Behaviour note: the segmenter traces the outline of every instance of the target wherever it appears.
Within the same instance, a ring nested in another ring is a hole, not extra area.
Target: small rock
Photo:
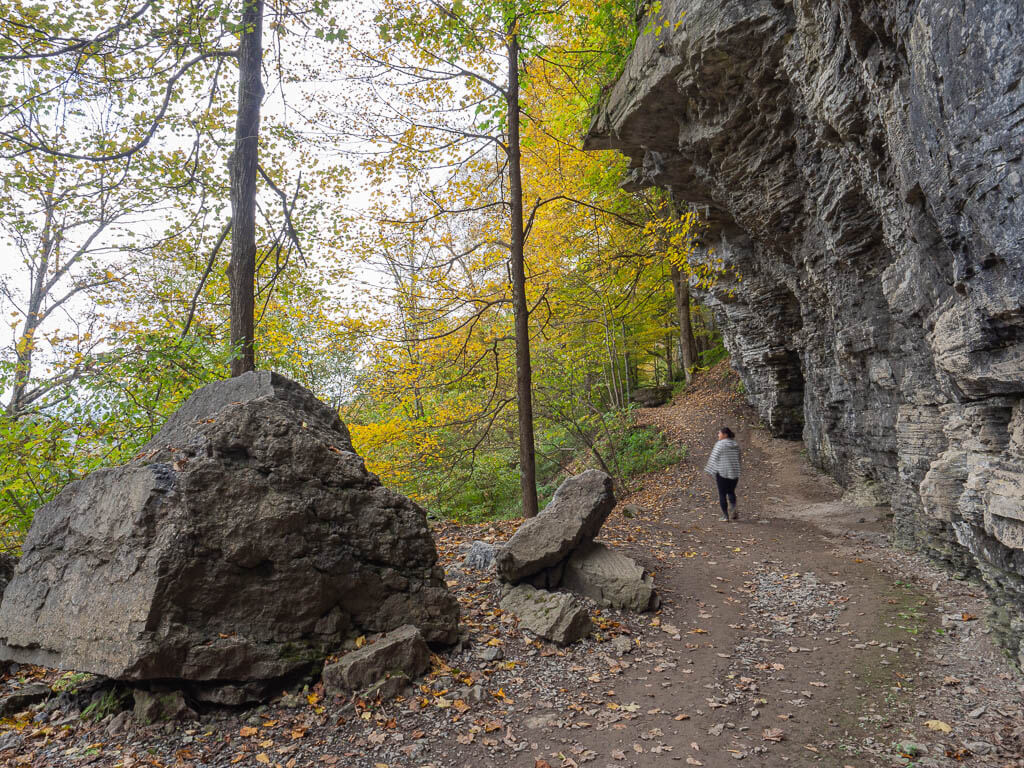
[[[969,712],[967,716],[972,719],[976,719],[980,717],[984,714],[986,710],[986,706],[981,706]]]
[[[537,730],[552,727],[557,724],[560,719],[560,715],[556,712],[550,712],[526,718],[523,723],[525,728],[529,730]]]
[[[389,677],[403,676],[408,680],[418,677],[429,667],[430,651],[418,629],[411,625],[405,625],[380,637],[377,641],[345,655],[336,663],[326,665],[323,672],[324,688],[330,693],[362,690],[370,686],[377,686],[379,682]]]
[[[108,736],[116,736],[125,731],[132,719],[132,712],[128,710],[124,710],[111,718],[105,729]]]
[[[641,515],[643,511],[642,508],[635,504],[630,503],[624,506],[622,510],[622,515],[628,519],[636,518]]]
[[[197,714],[187,705],[183,694],[180,690],[162,691],[149,691],[138,689],[133,692],[134,698],[134,708],[133,713],[136,721],[144,726],[166,720],[195,719]]]
[[[994,747],[992,744],[982,741],[976,741],[972,742],[967,742],[965,746],[971,753],[978,755],[986,755],[993,751]]]
[[[0,701],[0,717],[5,717],[23,711],[36,704],[43,701],[51,694],[50,686],[39,683],[33,683],[17,690]]]
[[[615,651],[620,655],[632,653],[635,648],[634,642],[627,637],[622,635],[619,635],[611,639],[611,643]]]
[[[508,592],[502,599],[500,605],[502,609],[510,612],[520,618],[520,626],[538,635],[559,645],[567,645],[588,635],[594,627],[586,611],[573,596],[565,593],[550,593],[522,583]]]
[[[475,540],[469,545],[462,561],[463,567],[484,571],[493,569],[495,560],[495,548],[492,544],[479,540]]]
[[[485,662],[491,662],[500,660],[504,657],[504,653],[500,647],[494,647],[486,646],[477,650],[476,654],[478,658]]]

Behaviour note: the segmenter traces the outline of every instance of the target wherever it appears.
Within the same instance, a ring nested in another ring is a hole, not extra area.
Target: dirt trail
[[[497,609],[501,590],[490,574],[459,568],[459,547],[474,539],[504,540],[515,529],[516,521],[488,526],[441,526],[436,533],[450,585],[462,602],[466,639],[461,649],[437,657],[429,678],[406,699],[374,703],[311,699],[298,690],[255,712],[209,712],[197,723],[142,728],[112,721],[76,727],[61,737],[30,736],[30,729],[0,731],[0,765],[222,766],[514,767],[727,766],[743,759],[756,766],[1024,766],[1024,725],[1020,705],[1024,685],[986,633],[980,588],[950,580],[915,556],[886,547],[884,510],[844,504],[835,485],[809,467],[797,443],[774,440],[756,426],[756,416],[736,393],[734,376],[720,367],[670,406],[641,411],[639,419],[689,447],[689,459],[644,479],[641,489],[622,501],[600,536],[653,570],[664,605],[657,614],[632,615],[592,608],[599,632],[569,649],[554,648],[519,631],[513,618]],[[720,523],[711,483],[700,471],[722,423],[734,428],[745,453],[738,522]]]

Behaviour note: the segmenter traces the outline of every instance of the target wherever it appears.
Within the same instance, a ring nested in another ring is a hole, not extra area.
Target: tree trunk
[[[531,371],[528,306],[525,285],[525,243],[520,146],[519,68],[518,64],[519,44],[515,18],[510,25],[507,45],[508,65],[507,104],[510,211],[510,256],[516,348],[516,383],[518,412],[520,471],[523,515],[527,518],[535,517],[539,512],[536,485],[536,467],[531,382]]]
[[[670,386],[674,380],[673,359],[673,341],[670,333],[665,340],[665,355],[667,370],[667,380]]]
[[[263,0],[243,0],[242,27],[238,53],[239,71],[238,100],[234,150],[231,161],[232,250],[229,271],[230,297],[230,337],[234,352],[231,362],[231,375],[236,376],[255,369],[254,331],[256,242],[255,229],[260,109],[264,90],[261,79],[262,49]]]
[[[674,288],[675,301],[680,331],[680,340],[681,366],[683,367],[686,383],[690,384],[692,380],[692,369],[696,363],[697,357],[696,343],[691,322],[690,309],[690,293],[688,280],[685,274],[673,265],[671,269],[671,276]]]
[[[50,275],[50,260],[54,247],[54,202],[53,197],[54,183],[52,175],[49,180],[43,202],[45,211],[43,227],[40,234],[39,256],[32,276],[29,299],[24,326],[15,345],[16,364],[11,396],[6,408],[7,415],[13,418],[19,418],[25,409],[23,401],[31,376],[37,330],[43,318],[43,305],[47,292],[47,279]]]

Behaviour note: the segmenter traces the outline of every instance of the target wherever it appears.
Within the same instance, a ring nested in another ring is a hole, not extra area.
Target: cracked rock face
[[[209,687],[209,699],[231,703],[259,696],[260,685],[303,670],[338,649],[347,637],[414,624],[429,643],[448,644],[457,640],[458,605],[445,586],[423,508],[382,486],[353,451],[347,431],[335,412],[294,382],[270,372],[254,372],[198,390],[130,464],[95,472],[74,483],[38,511],[13,578],[0,605],[0,657],[88,671],[123,680],[180,680]]]
[[[711,227],[708,245],[732,270],[706,300],[716,307],[733,361],[765,423],[779,436],[802,437],[813,460],[848,487],[864,486],[893,504],[895,534],[961,571],[985,579],[1001,616],[1004,641],[1018,651],[1024,626],[1024,230],[1024,7],[1016,0],[834,0],[665,0],[658,14],[672,22],[658,35],[644,34],[590,131],[588,148],[615,148],[631,156],[631,186],[657,185],[706,210]]]

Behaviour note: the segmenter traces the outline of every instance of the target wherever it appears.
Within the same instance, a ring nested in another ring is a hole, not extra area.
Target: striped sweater
[[[734,439],[722,439],[716,443],[703,471],[713,476],[717,474],[727,479],[737,479],[740,475],[741,463],[740,448]]]

